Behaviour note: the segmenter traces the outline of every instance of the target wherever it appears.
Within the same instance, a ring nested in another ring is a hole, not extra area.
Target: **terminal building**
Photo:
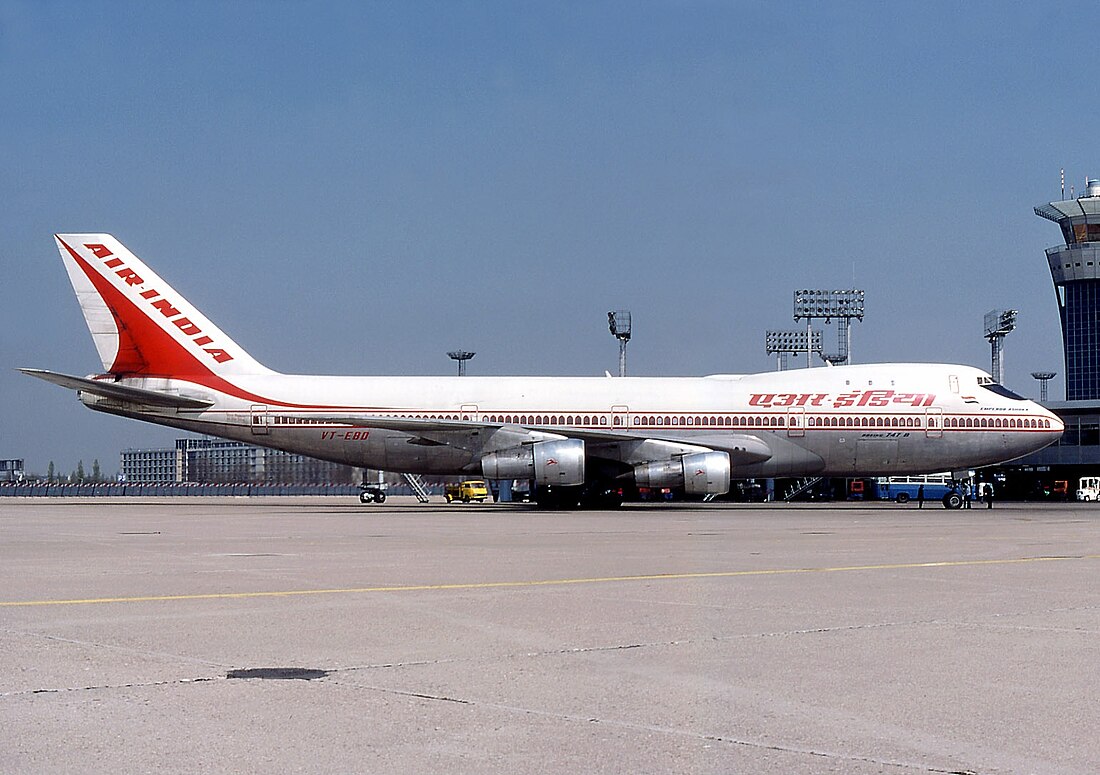
[[[362,469],[323,461],[297,454],[225,440],[206,438],[183,438],[176,440],[175,448],[155,449],[126,449],[121,454],[121,473],[127,483],[174,483],[191,482],[209,484],[239,483],[262,484],[358,484],[362,479]]]

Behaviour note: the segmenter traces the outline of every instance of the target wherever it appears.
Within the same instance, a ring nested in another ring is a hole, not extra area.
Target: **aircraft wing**
[[[313,417],[322,421],[404,432],[422,439],[429,444],[448,445],[470,450],[484,448],[485,438],[497,434],[507,437],[511,446],[526,442],[570,438],[583,440],[589,444],[594,454],[598,457],[600,447],[640,443],[651,440],[728,453],[734,466],[760,462],[772,458],[772,451],[767,444],[756,436],[741,433],[705,432],[694,434],[681,434],[671,430],[633,434],[623,430],[551,427],[461,420],[399,418],[382,415],[336,415],[327,417]]]
[[[19,368],[18,372],[67,388],[111,399],[152,406],[185,409],[204,409],[213,405],[214,401],[166,393],[44,370],[39,369]]]

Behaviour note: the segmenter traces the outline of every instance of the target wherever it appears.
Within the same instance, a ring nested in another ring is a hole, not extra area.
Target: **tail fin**
[[[118,375],[173,377],[227,376],[272,373],[249,355],[110,234],[61,234],[54,237],[106,372]]]

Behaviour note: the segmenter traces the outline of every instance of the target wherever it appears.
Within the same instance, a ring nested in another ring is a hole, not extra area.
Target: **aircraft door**
[[[612,426],[618,428],[626,428],[628,424],[628,407],[623,405],[614,405],[612,408]]]
[[[806,420],[805,407],[790,407],[787,419],[787,431],[789,437],[805,437],[805,426]]]
[[[266,404],[253,404],[251,407],[251,427],[253,435],[268,435],[270,431],[271,418]]]
[[[943,411],[941,407],[928,407],[926,410],[925,425],[927,438],[942,438],[943,432],[942,428],[943,422]]]

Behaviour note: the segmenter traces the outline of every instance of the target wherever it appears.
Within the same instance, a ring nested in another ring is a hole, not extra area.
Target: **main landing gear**
[[[622,504],[624,498],[620,488],[596,482],[587,485],[570,487],[552,486],[537,486],[534,495],[534,499],[540,508],[574,509],[578,508],[591,509],[618,509]]]
[[[373,502],[381,504],[385,502],[386,498],[385,492],[378,488],[370,487],[362,489],[359,495],[359,499],[361,503],[365,504]]]

